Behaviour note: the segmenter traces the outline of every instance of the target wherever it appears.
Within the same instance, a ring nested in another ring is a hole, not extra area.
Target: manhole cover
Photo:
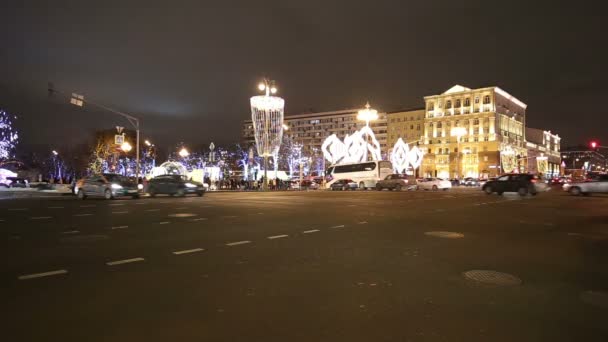
[[[581,293],[580,297],[582,301],[588,304],[601,308],[608,309],[608,292],[594,291],[586,291]]]
[[[429,232],[425,232],[425,235],[430,236],[442,238],[447,238],[452,239],[463,238],[465,234],[455,232],[443,231],[431,231]]]
[[[107,240],[109,237],[106,235],[84,235],[80,236],[75,236],[65,237],[60,239],[61,242],[92,242],[96,241]]]
[[[463,273],[463,276],[468,279],[471,280],[487,284],[503,286],[512,286],[521,284],[521,280],[515,276],[510,274],[500,272],[491,270],[472,270]]]
[[[172,217],[181,218],[197,216],[197,214],[191,213],[178,213],[176,214],[171,214],[167,216]]]

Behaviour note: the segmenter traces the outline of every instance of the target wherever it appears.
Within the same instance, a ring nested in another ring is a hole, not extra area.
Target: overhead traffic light
[[[595,141],[591,141],[590,143],[590,147],[595,150],[598,146],[598,143]]]

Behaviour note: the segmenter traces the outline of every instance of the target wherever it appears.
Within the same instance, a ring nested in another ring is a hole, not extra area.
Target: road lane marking
[[[144,258],[138,257],[137,258],[133,258],[129,259],[120,260],[108,262],[107,261],[106,265],[111,266],[129,263],[136,262],[140,262],[145,260]]]
[[[266,237],[269,239],[276,239],[288,237],[288,235],[275,235],[277,236],[272,236]]]
[[[361,221],[357,223],[361,225],[363,224],[367,224],[369,222],[365,221]]]
[[[30,208],[10,208],[7,210],[12,211],[25,211],[29,209]]]
[[[178,251],[174,251],[173,254],[176,255],[186,254],[198,252],[204,251],[204,249],[200,248],[196,248],[194,249],[184,250]]]
[[[67,270],[63,269],[62,270],[58,270],[40,273],[31,274],[27,275],[23,275],[18,277],[19,280],[24,280],[38,278],[50,276],[63,274],[67,274],[68,272]]]
[[[159,222],[159,224],[164,225],[171,223],[168,221],[161,221],[163,222]]]
[[[220,217],[227,218],[235,218],[238,216],[234,215],[229,215],[227,216],[222,216]]]
[[[239,241],[237,242],[233,242],[225,244],[228,246],[235,246],[239,245],[248,244],[252,242],[250,241]]]
[[[200,221],[207,220],[207,218],[195,218],[190,221]]]
[[[330,227],[330,228],[334,229],[339,228],[343,228],[346,226],[344,225],[338,225]]]
[[[63,234],[75,234],[80,232],[77,230],[72,230],[70,231],[65,231],[61,233]]]
[[[171,203],[174,201],[159,201],[159,203],[164,204]]]
[[[52,207],[48,207],[48,209],[62,209],[65,207],[61,206],[50,206]]]
[[[82,205],[79,207],[83,208],[87,208],[96,207],[96,205]]]
[[[155,211],[159,211],[161,209],[148,209],[145,211],[151,212]]]
[[[183,210],[188,208],[186,207],[177,207],[179,208],[175,208],[175,210]]]
[[[83,214],[76,214],[72,216],[79,217],[90,216],[94,215],[90,213],[87,213]]]
[[[134,204],[138,205],[143,205],[148,203],[145,202],[139,202]]]
[[[114,204],[109,204],[109,206],[123,206],[126,204],[122,203],[112,203]]]
[[[122,225],[124,226],[115,226],[111,227],[112,230],[117,229],[125,229],[129,227],[126,225]]]
[[[30,217],[31,220],[39,220],[50,219],[53,217],[49,216],[39,216],[37,217]]]
[[[128,211],[113,211],[112,214],[124,214],[128,213]]]
[[[304,234],[308,234],[313,233],[321,231],[317,229],[311,229],[313,230],[308,230],[301,232]]]

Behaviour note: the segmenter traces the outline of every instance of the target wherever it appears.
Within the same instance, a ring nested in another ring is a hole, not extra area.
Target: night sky
[[[250,117],[248,97],[257,94],[256,85],[263,75],[277,80],[280,95],[286,99],[286,114],[295,114],[310,110],[321,111],[358,107],[369,100],[373,107],[381,111],[424,106],[422,96],[441,93],[457,83],[472,88],[497,85],[528,104],[528,126],[550,130],[562,136],[562,145],[585,143],[593,137],[608,145],[608,116],[603,101],[608,93],[606,22],[602,22],[604,11],[583,2],[570,2],[568,7],[556,1],[289,1],[211,1],[134,1],[51,1],[47,2],[14,1],[0,6],[0,107],[20,116],[17,125],[24,143],[54,146],[87,140],[94,129],[128,125],[122,118],[90,108],[84,110],[68,105],[65,98],[47,96],[47,81],[52,81],[59,90],[74,91],[142,118],[143,136],[166,148],[181,141],[194,146],[215,142],[221,144],[240,141],[240,122]]]

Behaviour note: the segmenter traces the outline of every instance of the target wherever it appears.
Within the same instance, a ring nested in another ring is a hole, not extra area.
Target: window
[[[442,128],[442,123],[440,122],[438,122],[436,126],[438,128]]]
[[[410,126],[410,130],[413,130],[413,127],[415,126],[411,125]]]
[[[437,154],[442,154],[442,148],[440,148],[437,150]]]
[[[420,124],[417,124],[417,129],[418,131],[422,129],[421,128]]]
[[[478,104],[479,102],[479,97],[477,96],[475,96],[474,101],[475,104]]]
[[[461,107],[461,100],[459,99],[458,98],[455,102],[455,107]]]
[[[400,118],[398,118],[397,121],[400,122],[403,120]]]
[[[497,181],[508,181],[509,177],[509,175],[506,175],[502,176],[498,178],[497,177]]]
[[[474,125],[479,125],[479,119],[474,119],[473,122]]]
[[[483,100],[483,104],[490,104],[490,97],[489,95],[485,95]]]
[[[479,134],[479,127],[478,129],[477,127],[473,129],[473,134]]]
[[[395,122],[395,120],[393,117],[390,122],[393,123]]]
[[[428,111],[430,111],[434,110],[434,102],[428,102]]]
[[[451,100],[447,100],[449,101],[446,101],[446,108],[452,108],[452,104]]]
[[[458,148],[454,148],[454,153],[458,153]]]
[[[470,125],[469,124],[469,120],[464,120],[464,124],[463,122],[464,126]]]
[[[464,106],[470,106],[470,98],[465,98],[464,102]]]

